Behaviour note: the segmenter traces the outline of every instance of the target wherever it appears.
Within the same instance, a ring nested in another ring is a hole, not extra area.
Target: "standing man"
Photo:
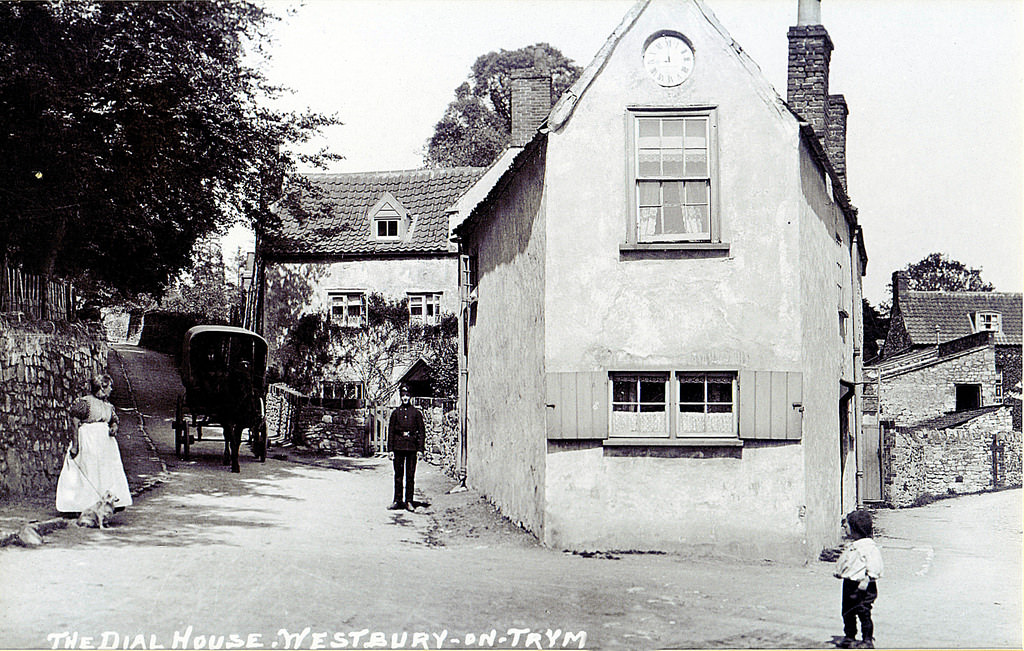
[[[409,387],[403,384],[400,389],[401,406],[393,411],[389,419],[388,444],[393,457],[394,471],[394,500],[388,509],[414,511],[414,483],[417,458],[417,453],[425,451],[425,428],[422,413],[411,402]],[[403,499],[403,476],[404,478],[404,502]]]

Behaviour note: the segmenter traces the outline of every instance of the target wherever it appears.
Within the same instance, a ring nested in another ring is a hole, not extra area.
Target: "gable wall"
[[[802,205],[797,122],[765,93],[753,75],[693,4],[653,2],[619,44],[565,126],[549,136],[545,300],[546,372],[604,372],[610,370],[697,369],[803,371],[800,222]],[[746,442],[741,454],[614,454],[598,445],[554,443],[548,458],[546,542],[560,547],[643,545],[644,549],[716,545],[736,553],[772,557],[794,552],[812,557],[821,550],[806,547],[804,531],[806,481],[803,446],[798,442]],[[716,105],[721,239],[730,245],[729,255],[620,253],[629,225],[626,110],[629,105],[680,107]],[[678,87],[665,89],[652,82],[643,70],[641,56],[645,38],[664,27],[684,33],[694,45],[696,65],[691,78]],[[825,384],[823,377],[804,372],[803,387]],[[826,376],[828,385],[836,384],[836,369],[815,369]],[[823,420],[836,421],[834,405]]]
[[[890,324],[883,347],[878,356],[884,358],[895,354],[908,348],[912,343],[900,310],[895,302],[890,320]]]
[[[547,291],[548,335],[546,351],[548,371],[588,370],[604,367],[680,363],[680,350],[699,354],[693,362],[712,354],[755,368],[797,367],[799,359],[799,300],[797,124],[752,88],[753,77],[691,2],[653,2],[622,40],[577,107],[567,126],[549,138]],[[631,105],[676,107],[717,106],[719,175],[722,240],[732,244],[728,257],[695,254],[620,256],[619,245],[627,240],[629,206],[627,199],[627,107]],[[696,65],[692,76],[679,87],[665,89],[654,83],[643,70],[641,58],[644,39],[665,26],[675,28],[694,42]]]
[[[995,373],[995,352],[993,346],[985,346],[965,354],[951,356],[948,360],[896,375],[882,376],[879,397],[880,419],[892,419],[898,427],[910,425],[954,410],[956,405],[955,394],[955,383],[981,383],[983,405],[997,404],[994,393]]]

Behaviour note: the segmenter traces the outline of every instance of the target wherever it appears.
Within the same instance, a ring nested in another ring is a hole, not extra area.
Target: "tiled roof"
[[[313,189],[296,186],[278,203],[277,214],[281,222],[279,228],[267,235],[262,250],[267,256],[328,256],[444,252],[449,250],[448,216],[446,212],[483,172],[483,168],[462,167],[378,172],[303,175]],[[379,241],[372,238],[369,212],[385,193],[393,195],[408,212],[411,222],[408,236],[402,241]]]
[[[941,343],[973,333],[971,315],[976,312],[995,312],[1001,315],[1002,331],[995,336],[995,344],[1000,345],[1020,345],[1022,341],[1022,293],[982,292],[913,291],[908,291],[898,296],[900,312],[911,341],[916,345],[935,344],[937,327]]]
[[[1005,407],[1007,405],[991,405],[972,410],[948,413],[943,415],[925,420],[906,427],[900,427],[899,429],[905,431],[913,431],[925,429],[934,430],[939,430],[957,427],[965,423],[978,417]]]

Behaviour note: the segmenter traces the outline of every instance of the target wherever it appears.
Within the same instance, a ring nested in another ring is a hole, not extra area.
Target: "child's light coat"
[[[836,574],[839,578],[848,579],[859,582],[865,579],[877,579],[881,577],[884,567],[881,552],[872,538],[861,538],[847,545],[837,562],[836,568]]]

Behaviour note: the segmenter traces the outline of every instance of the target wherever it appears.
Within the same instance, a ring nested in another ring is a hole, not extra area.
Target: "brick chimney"
[[[846,134],[847,116],[849,112],[844,96],[840,94],[828,95],[827,110],[827,117],[828,131],[825,146],[834,168],[841,179],[844,190],[847,186],[846,167]]]
[[[513,69],[511,77],[511,107],[512,119],[511,146],[522,147],[530,141],[550,111],[552,86],[550,73],[533,68]]]
[[[788,62],[787,102],[794,111],[810,124],[828,154],[835,170],[840,176],[845,187],[846,181],[846,118],[848,111],[843,95],[829,95],[829,69],[833,44],[826,30],[821,24],[821,0],[799,0],[797,25],[790,28],[788,32],[789,45]]]

